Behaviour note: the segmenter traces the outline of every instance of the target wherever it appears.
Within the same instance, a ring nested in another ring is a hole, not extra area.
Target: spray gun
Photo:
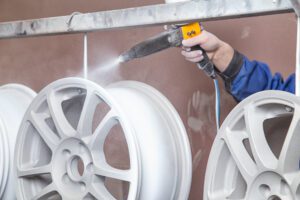
[[[134,46],[130,49],[122,54],[119,58],[119,62],[125,62],[129,61],[133,59],[139,58],[153,54],[171,47],[178,47],[182,46],[182,40],[191,38],[200,35],[202,32],[202,28],[199,22],[187,24],[180,26],[174,26],[170,29],[157,35],[142,42]],[[198,68],[204,71],[206,75],[212,78],[214,82],[216,95],[215,94],[216,107],[215,112],[216,110],[216,119],[217,129],[219,128],[220,120],[220,93],[218,85],[218,81],[216,77],[216,74],[213,63],[211,62],[204,49],[203,49],[198,45],[191,48],[192,51],[197,50],[201,50],[204,58],[203,60],[197,63]]]
[[[180,26],[174,26],[170,29],[133,46],[132,48],[122,54],[119,58],[120,62],[125,62],[129,61],[133,59],[139,58],[150,55],[157,52],[167,49],[171,47],[178,47],[182,46],[182,40],[191,38],[201,34],[202,28],[200,24],[197,21],[196,23],[188,24]],[[197,50],[202,50],[204,59],[196,64],[196,65],[210,77],[215,80],[216,76],[213,63],[211,62],[204,49],[203,49],[198,45],[191,48],[192,51]]]

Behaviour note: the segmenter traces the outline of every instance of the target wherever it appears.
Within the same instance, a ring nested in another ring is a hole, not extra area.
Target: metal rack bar
[[[65,16],[28,20],[22,21],[6,22],[0,23],[0,39],[7,38],[24,37],[50,35],[63,34],[104,30],[121,28],[136,27],[187,22],[200,20],[202,21],[224,19],[242,17],[263,15],[287,12],[292,12],[293,10],[289,0],[205,0],[196,0],[192,1],[170,4],[164,4],[124,9],[98,12],[82,14],[77,13],[69,16]]]

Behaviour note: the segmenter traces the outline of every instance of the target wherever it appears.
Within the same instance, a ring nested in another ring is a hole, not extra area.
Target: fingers
[[[191,62],[197,63],[203,60],[205,58],[202,56],[199,57],[190,59],[187,58],[185,59]]]
[[[203,54],[202,51],[198,50],[196,51],[183,51],[181,52],[182,54],[186,59],[187,60],[192,62],[196,62],[195,63],[200,61],[204,59],[202,58],[204,58],[202,54]]]
[[[181,52],[183,56],[189,59],[191,59],[201,56],[203,54],[201,50],[197,50],[195,51],[183,51]]]

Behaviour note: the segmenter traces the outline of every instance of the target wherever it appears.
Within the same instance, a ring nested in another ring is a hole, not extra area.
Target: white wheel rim
[[[0,87],[0,111],[1,109],[0,118],[0,135],[1,143],[0,149],[1,157],[0,162],[2,163],[0,167],[0,199],[15,199],[15,190],[13,164],[14,147],[15,145],[18,129],[24,114],[29,105],[36,94],[30,89],[24,86],[16,84],[9,84],[4,86]]]
[[[192,163],[190,147],[186,131],[182,122],[178,114],[172,105],[166,98],[153,88],[145,84],[133,81],[125,81],[114,84],[109,87],[109,93],[112,94],[124,110],[127,118],[133,124],[135,124],[136,136],[139,146],[141,165],[141,175],[142,179],[139,199],[149,200],[156,199],[188,199],[191,184],[192,174]],[[148,117],[144,122],[139,120],[139,116],[145,116],[146,114]],[[143,131],[144,127],[150,131]],[[162,126],[162,121],[166,122]],[[156,146],[155,150],[152,146]],[[151,134],[151,137],[146,137]]]
[[[285,92],[275,91],[266,91],[254,95],[240,103],[229,115],[224,122],[216,138],[212,148],[206,172],[204,196],[204,200],[231,199],[250,199],[273,200],[278,199],[287,200],[300,199],[300,173],[299,169],[300,151],[299,145],[300,137],[300,99],[293,95]],[[283,144],[282,149],[277,149],[280,143],[279,139],[284,133],[277,135],[278,130],[272,130],[277,124],[288,127],[287,136],[282,141]],[[274,140],[278,144],[272,143],[272,137],[276,136],[278,140]],[[245,144],[248,140],[250,148]],[[267,131],[268,137],[265,136],[265,131]]]
[[[30,106],[26,113],[21,126],[17,143],[15,155],[15,162],[17,173],[17,181],[18,185],[17,190],[18,199],[39,199],[48,197],[67,199],[116,199],[106,188],[103,181],[107,177],[125,181],[130,183],[128,199],[139,199],[147,194],[151,197],[148,192],[156,192],[155,195],[164,195],[162,190],[166,189],[171,191],[173,196],[179,196],[187,198],[191,176],[189,169],[185,166],[191,166],[191,162],[184,164],[183,168],[174,170],[180,175],[189,175],[186,177],[180,177],[188,186],[183,186],[177,183],[172,183],[161,184],[172,188],[154,188],[159,191],[153,190],[153,183],[144,176],[143,171],[149,169],[143,166],[144,159],[143,157],[145,152],[141,146],[137,126],[133,126],[133,118],[124,107],[124,103],[129,102],[123,100],[121,93],[125,94],[127,91],[120,89],[120,85],[113,85],[107,91],[96,84],[86,80],[75,78],[68,78],[54,82],[41,91]],[[125,136],[130,157],[130,169],[126,170],[117,169],[109,165],[105,160],[103,147],[105,138],[116,120],[121,125]],[[62,108],[62,100],[75,99],[80,95],[84,95],[83,111],[81,112],[74,110],[74,116],[79,113],[78,125],[72,126],[70,120],[66,116]],[[105,102],[110,108],[110,111],[106,114],[92,135],[91,124],[93,120],[93,115],[96,105],[101,102]],[[83,161],[84,171],[82,175],[73,172],[75,167],[73,163],[79,160]],[[43,119],[52,118],[55,126],[57,130],[48,127]],[[31,152],[35,145],[41,155],[28,154],[25,156],[24,152]],[[45,182],[40,181],[31,181],[31,179],[41,177],[41,175],[49,179]],[[187,141],[184,139],[185,147],[180,149],[189,148]],[[177,152],[173,154],[170,162],[174,160]],[[31,142],[36,144],[30,145],[28,138],[32,138]],[[147,185],[150,190],[145,189],[142,185]],[[38,131],[33,131],[31,123]],[[190,161],[190,153],[185,160]],[[34,161],[42,163],[38,165],[34,164]],[[189,150],[185,150],[184,154],[189,153]],[[180,129],[181,133],[185,129]],[[179,157],[183,157],[182,153]]]
[[[1,179],[0,184],[0,197],[2,197],[4,192],[5,186],[6,188],[6,183],[8,175],[9,161],[9,157],[8,150],[9,148],[8,143],[8,139],[7,137],[4,123],[3,123],[1,119],[1,124],[0,126],[2,130],[1,131],[1,135],[0,133],[1,139],[1,147],[3,148],[0,148],[1,154],[2,154],[0,160],[1,158],[0,163],[3,163],[1,170],[0,179]]]

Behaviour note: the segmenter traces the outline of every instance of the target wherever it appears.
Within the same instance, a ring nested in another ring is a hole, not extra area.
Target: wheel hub
[[[83,197],[87,194],[86,188],[90,186],[92,177],[93,176],[92,167],[93,163],[91,153],[89,149],[82,140],[75,138],[68,138],[61,143],[56,150],[53,159],[53,171],[52,169],[53,180],[56,184],[61,186],[61,192],[67,197],[70,190],[78,196]]]
[[[290,186],[281,175],[275,172],[269,171],[265,172],[264,172],[257,176],[255,180],[252,184],[249,191],[248,199],[255,199],[259,198],[258,195],[260,195],[261,199],[274,200],[281,200],[288,199],[292,200],[293,199],[292,190]]]

